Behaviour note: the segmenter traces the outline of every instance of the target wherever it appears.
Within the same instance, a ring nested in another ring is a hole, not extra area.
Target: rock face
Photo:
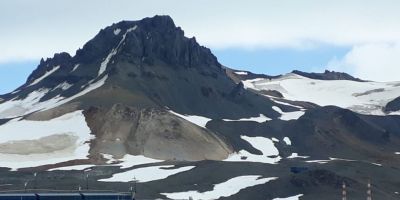
[[[226,158],[232,151],[230,147],[216,135],[210,131],[195,125],[166,111],[155,109],[139,109],[116,104],[111,109],[91,108],[85,112],[88,124],[96,138],[92,144],[91,153],[100,153],[113,155],[117,158],[124,156],[125,154],[142,155],[153,158],[165,160],[183,160],[187,161],[208,160],[221,160]]]
[[[396,98],[388,103],[387,104],[384,109],[386,113],[387,112],[392,112],[399,111],[400,109],[400,97],[399,97],[397,98]]]
[[[210,50],[198,44],[194,38],[186,38],[180,28],[175,26],[171,18],[167,16],[156,16],[138,21],[123,21],[103,29],[96,36],[77,51],[75,56],[71,57],[66,53],[55,54],[54,58],[43,60],[24,85],[19,88],[19,92],[6,95],[7,100],[15,98],[16,100],[26,98],[30,93],[45,88],[51,88],[39,101],[44,101],[60,97],[70,97],[77,94],[94,83],[98,83],[102,79],[106,79],[105,84],[94,93],[89,93],[74,99],[72,103],[80,102],[82,110],[92,106],[111,106],[117,103],[123,103],[129,106],[138,106],[142,108],[156,107],[161,108],[167,107],[179,113],[193,114],[215,118],[232,118],[257,116],[263,114],[271,118],[280,116],[271,107],[274,103],[265,98],[245,90],[240,97],[229,95],[237,86],[231,78],[226,75],[225,70],[219,63]],[[66,89],[62,89],[64,85]]]
[[[258,74],[247,71],[243,71],[231,69],[232,68],[225,67],[226,74],[233,80],[237,83],[238,83],[243,80],[246,80],[260,78],[268,79],[277,78],[281,77],[281,75],[273,76],[262,74]]]
[[[301,76],[307,77],[312,79],[327,80],[349,80],[354,81],[363,82],[365,81],[358,78],[356,78],[346,73],[331,71],[327,70],[326,69],[324,73],[309,73],[296,70],[295,70],[291,73],[297,74]]]

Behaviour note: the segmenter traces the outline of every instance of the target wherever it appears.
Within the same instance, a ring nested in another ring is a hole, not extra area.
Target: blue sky
[[[13,91],[13,90],[24,83],[31,72],[35,69],[39,62],[40,61],[24,61],[22,62],[0,63],[0,94],[2,94]]]
[[[253,49],[253,50],[237,48],[221,49],[212,50],[217,57],[220,63],[228,67],[255,72],[256,73],[262,73],[270,75],[276,75],[288,73],[295,69],[308,72],[319,72],[327,69],[327,64],[334,58],[342,58],[351,49],[347,47],[322,46],[317,48],[301,50],[297,49],[285,48],[263,49]]]
[[[290,72],[295,69],[306,71],[321,71],[325,69],[347,72],[354,76],[364,79],[380,81],[399,81],[400,67],[400,12],[400,0],[339,0],[333,1],[305,0],[291,1],[261,0],[243,1],[221,0],[217,1],[211,0],[149,0],[145,1],[133,0],[119,0],[118,2],[105,0],[62,0],[58,1],[48,0],[35,1],[15,0],[12,1],[0,1],[0,71],[0,93],[9,92],[23,83],[42,57],[50,57],[55,53],[64,51],[74,55],[75,51],[98,33],[100,29],[122,20],[136,20],[157,15],[170,15],[178,26],[182,27],[188,37],[195,37],[199,43],[210,48],[222,64],[236,68],[273,75]]]

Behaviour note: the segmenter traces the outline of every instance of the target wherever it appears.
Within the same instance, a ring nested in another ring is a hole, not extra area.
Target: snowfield
[[[390,82],[386,83],[378,82],[360,82],[344,80],[319,80],[307,78],[293,73],[289,73],[279,78],[271,79],[272,80],[260,78],[242,81],[245,87],[246,88],[260,91],[261,90],[274,90],[279,91],[283,95],[285,99],[296,101],[305,101],[314,103],[321,106],[334,105],[340,107],[350,109],[361,114],[382,115],[386,114],[381,110],[388,102],[400,96],[400,82]]]
[[[160,193],[170,199],[186,199],[191,196],[194,200],[207,199],[218,199],[222,197],[228,197],[238,193],[240,190],[257,185],[264,184],[270,181],[278,179],[276,178],[278,177],[260,178],[262,176],[250,175],[245,176],[241,176],[230,179],[223,183],[215,184],[213,190],[204,192],[192,191],[181,192],[171,193]]]
[[[0,166],[15,169],[20,168],[33,167],[50,164],[79,159],[87,159],[90,147],[88,143],[93,137],[89,128],[86,123],[85,118],[81,110],[79,110],[48,121],[35,121],[25,120],[20,118],[14,119],[0,126]]]
[[[43,96],[45,96],[49,89],[42,88],[35,91],[31,92],[27,97],[21,100],[18,100],[12,99],[8,101],[4,102],[0,104],[0,118],[12,118],[21,116],[41,109],[44,107],[39,101]]]
[[[162,165],[160,166],[155,166],[139,168],[115,174],[110,178],[105,179],[101,179],[98,181],[107,182],[129,182],[133,180],[134,178],[139,182],[149,182],[151,181],[164,179],[170,176],[183,172],[188,171],[194,168],[194,166],[188,166],[177,168],[171,169],[167,169],[175,166],[173,165]]]
[[[53,98],[46,101],[40,102],[40,99],[46,95],[50,90],[46,88],[41,88],[36,91],[31,92],[25,99],[15,100],[15,98],[0,104],[0,118],[13,118],[22,116],[38,111],[42,111],[54,108],[73,100],[74,99],[84,95],[100,87],[104,84],[108,77],[106,74],[105,76],[93,83],[89,83],[85,85],[83,90],[72,96],[67,98],[59,96]]]
[[[239,152],[232,154],[226,159],[223,161],[240,162],[258,162],[263,163],[274,164],[278,163],[281,159],[278,149],[274,146],[274,142],[271,139],[263,137],[253,137],[243,136],[242,134],[241,138],[249,143],[255,148],[262,152],[262,155],[251,154],[251,153],[245,150],[240,150]]]

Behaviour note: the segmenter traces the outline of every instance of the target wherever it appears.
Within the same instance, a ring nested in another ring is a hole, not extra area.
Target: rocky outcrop
[[[227,143],[214,133],[189,122],[165,110],[151,109],[141,109],[125,106],[120,104],[116,104],[110,109],[97,108],[93,107],[85,112],[86,119],[89,126],[96,139],[91,143],[91,154],[96,154],[101,153],[106,154],[110,154],[117,158],[126,154],[141,155],[152,158],[166,160],[183,160],[187,161],[208,160],[221,160],[226,158],[233,151]]]
[[[384,109],[385,112],[392,112],[399,111],[400,109],[400,97],[398,97],[388,103],[387,104]]]
[[[358,78],[356,78],[346,73],[332,71],[326,70],[325,69],[324,73],[309,73],[296,70],[295,69],[292,73],[309,78],[313,79],[324,80],[348,80],[361,82],[365,82],[365,81]]]

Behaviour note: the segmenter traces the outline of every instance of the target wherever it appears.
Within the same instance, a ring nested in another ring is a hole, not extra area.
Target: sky
[[[320,72],[326,69],[346,72],[359,78],[378,81],[393,81],[400,80],[400,40],[400,0],[341,0],[331,1],[309,0],[251,0],[247,1],[231,0],[148,0],[144,1],[130,0],[82,0],[43,0],[39,1],[9,0],[0,2],[0,94],[11,91],[23,83],[32,70],[36,68],[40,58],[52,57],[56,52],[67,52],[74,55],[76,50],[98,33],[100,29],[122,20],[135,20],[156,15],[170,15],[174,20],[176,25],[182,27],[187,37],[195,37],[200,44],[210,48],[222,64],[229,67],[273,75],[287,73],[295,69],[310,72]]]

